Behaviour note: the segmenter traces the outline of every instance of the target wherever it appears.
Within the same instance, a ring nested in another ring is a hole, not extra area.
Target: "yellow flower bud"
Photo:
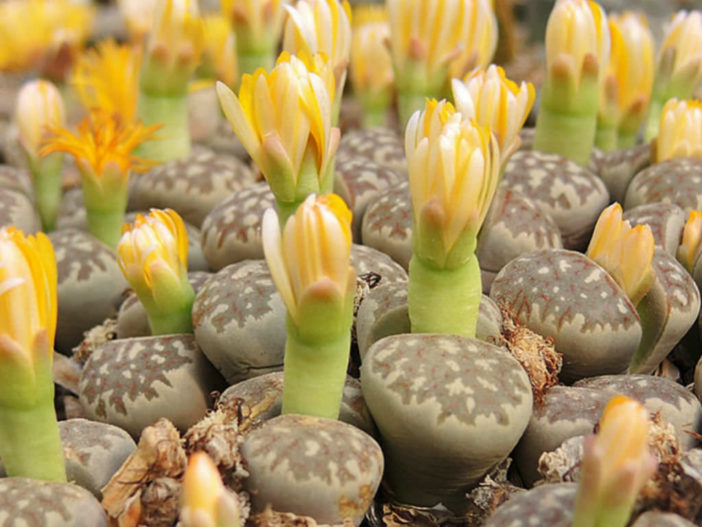
[[[140,43],[148,33],[151,28],[156,10],[159,0],[116,0],[122,17],[124,20],[131,38],[131,42]]]
[[[666,35],[660,51],[659,60],[659,69],[667,60],[672,60],[672,64],[664,66],[671,69],[665,73],[673,84],[680,84],[694,88],[702,77],[702,13],[696,10],[690,12],[682,10],[675,15],[666,29]]]
[[[354,90],[357,94],[364,93],[375,94],[391,90],[394,77],[390,53],[387,47],[387,43],[390,37],[390,30],[387,20],[387,15],[384,8],[369,5],[360,6],[354,10],[354,22],[352,30],[351,61],[350,76]]]
[[[452,79],[452,88],[457,110],[461,113],[464,120],[474,119],[479,125],[488,126],[495,135],[499,144],[503,163],[520,145],[519,132],[527,118],[535,100],[535,91],[532,84],[523,82],[519,85],[506,78],[504,70],[500,66],[490,65],[487,71],[477,69],[465,77],[463,83],[458,79]]]
[[[670,99],[663,108],[660,118],[660,125],[655,147],[656,161],[658,162],[677,157],[702,157],[702,102],[694,100],[684,100]]]
[[[41,145],[48,132],[48,127],[61,127],[65,125],[65,112],[62,99],[59,91],[51,82],[43,80],[35,80],[27,83],[22,87],[18,95],[15,117],[18,128],[20,143],[30,158],[38,158]]]
[[[654,239],[650,227],[646,225],[639,225],[632,228],[628,221],[623,221],[621,204],[615,203],[605,209],[601,214],[597,222],[589,245],[586,254],[606,270],[625,292],[633,304],[637,305],[650,289],[655,279],[655,273],[652,267],[654,252]]]
[[[217,468],[207,453],[200,451],[191,455],[183,478],[181,514],[180,519],[183,527],[240,527],[240,519],[238,503],[233,495],[229,494],[222,481]]]
[[[702,246],[702,211],[692,210],[684,227],[682,237],[682,241],[677,251],[677,259],[692,273],[695,262]]]
[[[21,231],[12,226],[0,229],[0,354],[17,352],[23,356],[13,358],[29,365],[34,363],[35,340],[40,332],[45,332],[49,348],[49,360],[53,348],[57,319],[57,266],[53,248],[47,236],[42,233],[27,236]]]
[[[465,235],[476,237],[483,222],[495,192],[499,176],[500,158],[499,144],[487,127],[478,125],[475,121],[467,121],[446,101],[429,100],[426,104],[425,111],[414,113],[407,126],[405,136],[405,148],[409,169],[410,187],[415,229],[413,236],[422,244],[422,233],[427,229],[440,237],[440,254],[419,254],[425,258],[438,258],[437,264],[441,267],[456,243]],[[415,241],[415,255],[419,245]]]
[[[299,325],[301,306],[306,300],[317,295],[333,301],[338,299],[338,304],[343,305],[355,289],[355,271],[349,264],[351,249],[351,212],[339,196],[332,194],[318,197],[311,195],[299,206],[295,214],[289,218],[281,235],[277,214],[271,209],[267,210],[263,218],[262,233],[264,252],[272,277],[292,319]]]
[[[458,78],[462,77],[475,68],[486,69],[491,62],[496,50],[498,41],[498,23],[492,0],[472,0],[470,4],[468,37],[463,44],[461,53],[449,63],[449,77]]]

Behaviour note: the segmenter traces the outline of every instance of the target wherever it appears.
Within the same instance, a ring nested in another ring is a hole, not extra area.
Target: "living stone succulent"
[[[620,373],[626,370],[640,342],[642,331],[640,319],[633,305],[619,286],[603,269],[581,253],[553,249],[532,252],[514,259],[503,268],[493,282],[490,293],[492,299],[507,309],[524,325],[542,335],[552,337],[557,351],[563,354],[563,368],[559,377],[563,382],[572,382],[580,378],[609,373]]]
[[[624,201],[624,209],[628,210],[639,205],[655,202],[672,203],[682,208],[687,212],[702,209],[702,159],[689,157],[674,158],[654,164],[636,174],[629,184]]]
[[[253,511],[261,512],[269,503],[274,510],[312,517],[320,524],[339,524],[345,519],[352,520],[353,525],[359,525],[380,483],[384,465],[382,452],[375,440],[355,427],[339,421],[300,415],[283,415],[272,419],[247,435],[241,448],[241,452],[247,463],[251,475],[244,482],[246,490],[251,494]]]
[[[440,503],[459,514],[467,507],[466,492],[508,455],[525,429],[532,411],[532,394],[528,377],[520,365],[506,350],[482,341],[452,335],[430,334],[401,334],[387,337],[376,342],[366,353],[361,370],[361,380],[364,398],[377,425],[385,448],[386,463],[385,480],[395,501],[416,506],[433,506]]]

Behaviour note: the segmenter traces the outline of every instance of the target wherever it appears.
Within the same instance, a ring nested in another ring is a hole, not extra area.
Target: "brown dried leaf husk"
[[[185,470],[187,460],[185,452],[181,444],[179,433],[172,423],[166,419],[161,419],[154,424],[144,429],[136,449],[102,490],[103,496],[102,505],[112,523],[124,527],[135,527],[139,525],[150,525],[142,521],[142,516],[149,508],[155,492],[157,496],[163,494],[163,486],[158,486],[154,489],[149,490],[149,485],[157,479],[168,478],[180,481]]]
[[[255,527],[353,527],[354,525],[350,519],[341,524],[330,525],[324,524],[318,524],[313,518],[305,516],[299,516],[292,513],[283,513],[274,511],[268,507],[264,512],[256,514],[250,518],[250,523],[246,524]]]
[[[117,322],[116,318],[108,318],[103,323],[92,328],[84,333],[84,339],[73,351],[73,359],[83,362],[87,360],[96,348],[107,342],[117,338]]]
[[[141,512],[140,525],[151,527],[170,527],[174,525],[178,517],[180,508],[181,482],[175,479],[167,477],[157,478],[145,486],[140,494],[141,508]]]
[[[504,306],[500,306],[503,319],[502,334],[503,342],[512,355],[517,359],[525,370],[530,380],[535,404],[541,404],[546,392],[553,386],[558,385],[558,375],[561,370],[563,359],[561,354],[556,351],[551,337],[545,337],[521,325]]]
[[[649,510],[658,510],[675,513],[689,520],[694,522],[702,510],[702,481],[687,474],[682,462],[682,454],[676,432],[673,426],[666,422],[659,412],[653,416],[649,442],[652,451],[659,461],[656,471],[651,479],[642,489],[637,501],[635,514],[640,514]]]

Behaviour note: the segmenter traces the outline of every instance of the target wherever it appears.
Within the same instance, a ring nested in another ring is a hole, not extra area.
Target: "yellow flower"
[[[449,66],[449,78],[459,78],[475,68],[486,69],[491,62],[497,46],[498,38],[498,24],[492,0],[472,0],[469,15],[469,32],[468,37],[459,56],[452,60]]]
[[[555,71],[560,76],[572,78],[576,91],[584,74],[588,76],[595,76],[602,80],[607,67],[610,50],[610,38],[605,12],[596,2],[584,0],[558,0],[548,20],[545,38],[547,70],[552,75]]]
[[[702,13],[696,10],[689,12],[683,10],[676,14],[666,29],[666,35],[660,51],[658,62],[658,75],[666,78],[672,85],[681,87],[686,92],[692,93],[702,77]],[[678,90],[673,89],[673,96]]]
[[[44,331],[48,345],[49,361],[53,348],[57,319],[57,266],[53,248],[47,236],[42,233],[26,236],[22,231],[12,226],[0,229],[0,355],[10,354],[14,362],[35,364],[36,338]]]
[[[419,0],[388,0],[387,6],[390,31],[391,53],[399,90],[411,89],[417,78],[437,91],[443,87],[450,62],[462,56],[467,43],[471,41],[471,14],[477,7],[476,3],[469,0],[437,0],[433,2],[426,2]]]
[[[18,127],[20,143],[30,158],[38,158],[41,144],[48,131],[46,127],[59,127],[65,125],[65,112],[60,92],[51,82],[43,80],[37,80],[26,83],[19,92],[16,108],[16,122]]]
[[[331,62],[338,89],[343,90],[350,54],[351,40],[351,29],[350,25],[351,13],[349,3],[345,0],[341,3],[337,0],[299,0],[294,7],[288,4],[283,4],[289,15],[284,32],[284,41],[283,48],[291,53],[296,55],[303,52],[311,56],[321,52],[326,55]]]
[[[241,35],[258,37],[274,35],[278,36],[282,30],[283,16],[283,4],[288,0],[221,0],[221,6],[223,15],[230,20],[238,37]]]
[[[141,81],[142,90],[152,94],[173,95],[172,90],[176,90],[180,95],[186,88],[191,75],[199,63],[204,44],[204,31],[202,19],[199,15],[197,0],[160,0],[155,13],[154,22],[147,40],[145,67],[142,72]]]
[[[682,241],[677,251],[677,259],[692,273],[695,262],[702,246],[702,211],[692,210],[684,227],[682,237]]]
[[[655,148],[657,162],[679,157],[702,157],[702,102],[694,100],[684,100],[670,99],[665,105],[661,113],[659,130]]]
[[[283,54],[270,74],[259,68],[254,74],[243,74],[238,97],[222,83],[217,84],[218,96],[227,119],[249,154],[264,174],[278,200],[288,202],[298,200],[298,185],[302,182],[304,187],[325,190],[331,180],[328,168],[338,145],[339,130],[331,126],[331,106],[327,87],[320,76],[309,72],[302,61],[288,54]]]
[[[64,128],[50,127],[51,133],[41,151],[41,156],[60,151],[73,155],[82,173],[99,179],[106,169],[117,169],[125,179],[130,171],[143,172],[152,167],[153,163],[133,155],[133,150],[140,144],[153,138],[160,125],[144,126],[140,123],[127,123],[118,115],[95,110],[81,121],[76,134]]]
[[[341,198],[333,194],[318,197],[311,195],[301,204],[294,215],[289,218],[281,235],[277,214],[271,209],[267,210],[263,217],[262,232],[264,252],[272,277],[293,321],[299,326],[306,301],[321,298],[343,305],[353,296],[355,288],[355,271],[349,264],[351,249],[351,212]]]
[[[424,112],[415,112],[407,126],[405,136],[405,149],[409,168],[410,190],[414,219],[414,237],[415,254],[434,263],[442,269],[456,257],[460,263],[473,254],[475,247],[475,239],[485,217],[495,192],[499,176],[500,154],[498,142],[486,126],[480,126],[474,121],[467,121],[446,101],[428,100]],[[466,251],[451,258],[451,251],[467,236],[469,241]],[[432,248],[422,249],[426,244],[431,244]]]
[[[141,43],[151,28],[156,10],[159,0],[117,0],[118,7],[127,27],[132,42],[136,44]]]
[[[336,92],[336,81],[331,63],[328,57],[323,53],[317,53],[311,56],[304,51],[301,51],[294,57],[303,63],[309,72],[318,75],[323,81],[327,89],[329,96],[329,100],[333,102]],[[277,62],[289,62],[291,54],[287,51],[283,51],[279,56]]]
[[[74,55],[83,45],[89,36],[94,10],[89,4],[73,2],[69,0],[8,0],[0,4],[0,70],[11,71],[26,71],[35,67],[41,67],[50,73],[61,73],[61,69],[66,66]]]
[[[110,113],[120,114],[126,122],[131,122],[135,119],[139,85],[139,77],[141,58],[137,49],[131,46],[118,44],[113,40],[107,40],[98,44],[96,48],[87,49],[78,59],[74,67],[71,79],[72,84],[82,105],[87,109],[99,108]]]
[[[535,99],[535,91],[532,84],[523,82],[519,85],[506,78],[504,70],[498,66],[492,65],[486,70],[475,70],[464,78],[463,83],[458,79],[452,79],[453,94],[457,109],[465,120],[474,119],[479,125],[488,126],[496,136],[500,147],[503,163],[519,147],[520,141],[518,134],[528,116]]]
[[[235,49],[234,44],[235,36],[228,20],[222,14],[210,14],[203,16],[204,36],[203,63],[212,69],[212,73],[216,78],[228,85],[233,85],[236,80],[237,74],[237,69]]]
[[[170,209],[161,210],[153,209],[145,216],[138,214],[133,224],[125,223],[122,230],[122,236],[117,247],[117,260],[123,274],[140,299],[147,307],[151,303],[161,308],[169,308],[173,298],[182,288],[189,288],[187,269],[188,237],[184,222],[176,212]]]
[[[181,514],[180,519],[183,527],[209,526],[214,527],[240,527],[241,523],[238,502],[234,496],[225,488],[217,468],[207,453],[199,451],[190,456],[183,480]]]
[[[390,30],[387,20],[387,13],[383,7],[366,5],[357,7],[354,11],[350,60],[350,76],[354,90],[358,94],[366,93],[375,94],[392,91],[394,79],[391,56],[387,46],[390,36]]]
[[[621,15],[612,14],[608,17],[611,40],[611,49],[609,62],[602,90],[599,114],[599,119],[604,122],[612,122],[617,126],[623,125],[629,133],[636,133],[645,118],[651,96],[654,74],[654,49],[653,38],[649,29],[647,20],[644,15],[628,12]]]
[[[596,225],[589,245],[586,254],[606,270],[625,292],[635,306],[648,293],[655,279],[655,273],[652,267],[654,252],[654,239],[650,227],[646,225],[639,225],[632,228],[628,221],[623,221],[621,204],[615,203],[605,209],[601,214]]]

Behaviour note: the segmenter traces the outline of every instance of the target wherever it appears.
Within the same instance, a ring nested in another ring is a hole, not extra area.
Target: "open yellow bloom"
[[[488,126],[496,136],[501,150],[501,159],[505,162],[511,153],[518,149],[520,143],[519,132],[527,118],[534,102],[535,92],[533,84],[523,82],[519,85],[506,78],[503,68],[491,64],[487,71],[478,69],[467,75],[462,83],[459,79],[452,79],[452,90],[457,109],[465,120],[474,119],[479,125]]]
[[[50,128],[51,133],[41,151],[41,156],[56,152],[65,152],[73,155],[82,174],[99,179],[108,168],[112,171],[117,170],[125,179],[130,171],[143,172],[154,166],[152,162],[140,158],[132,154],[133,150],[143,142],[153,139],[159,125],[145,127],[140,123],[127,123],[117,114],[94,110],[78,124],[77,135],[67,129],[54,127]]]
[[[40,333],[44,332],[48,346],[48,360],[51,360],[57,321],[57,266],[53,248],[47,236],[42,233],[26,236],[22,231],[11,226],[0,229],[0,360],[11,359],[13,363],[22,364],[31,368],[35,360],[36,340]]]
[[[449,64],[449,77],[454,78],[460,78],[475,68],[486,69],[491,62],[497,47],[498,39],[498,24],[492,0],[472,0],[469,14],[469,30],[468,37],[460,54]]]
[[[548,20],[545,40],[547,69],[549,75],[555,74],[572,79],[576,92],[583,75],[598,76],[601,82],[606,71],[610,50],[610,37],[605,12],[596,2],[584,0],[558,0]]]
[[[288,4],[284,4],[289,16],[285,26],[283,47],[287,51],[296,55],[301,52],[311,55],[322,53],[326,55],[331,62],[338,89],[343,90],[350,55],[351,41],[351,28],[350,24],[351,14],[350,6],[346,0],[341,3],[337,0],[298,0],[294,7]]]
[[[30,158],[38,158],[41,145],[48,131],[48,127],[62,127],[65,123],[65,111],[60,92],[51,82],[43,80],[35,80],[24,84],[18,95],[15,118],[18,127],[20,143]]]
[[[611,41],[610,58],[601,95],[599,119],[613,122],[617,126],[624,126],[629,133],[635,134],[645,118],[651,96],[654,74],[654,49],[653,38],[644,15],[625,11],[622,15],[610,14],[608,18]]]
[[[629,222],[622,220],[622,209],[620,204],[614,203],[605,209],[601,214],[596,225],[589,245],[586,254],[606,270],[625,292],[635,306],[648,293],[655,279],[655,273],[652,267],[654,252],[654,238],[649,225],[639,225],[632,228]]]
[[[189,288],[187,269],[188,238],[183,219],[174,211],[170,209],[161,210],[153,209],[146,217],[138,213],[133,224],[124,224],[122,236],[117,247],[118,263],[126,279],[145,305],[144,296],[159,307],[168,308],[174,294],[183,287]]]
[[[677,251],[677,259],[685,266],[688,271],[692,272],[694,267],[695,262],[702,246],[702,211],[692,210],[684,227],[682,237],[682,241]]]
[[[377,94],[385,92],[389,93],[392,89],[394,78],[392,67],[392,60],[386,43],[390,37],[390,30],[387,20],[387,13],[383,7],[366,5],[357,7],[354,11],[350,60],[350,76],[354,91],[358,94]]]
[[[88,3],[78,3],[68,0],[8,0],[0,4],[0,70],[11,71],[26,71],[35,67],[41,67],[48,76],[62,75],[66,66],[70,65],[72,58],[83,45],[89,36],[94,10]]]
[[[222,481],[217,468],[207,453],[199,451],[190,456],[183,480],[182,495],[181,521],[184,527],[240,527],[240,520],[238,503],[234,497],[229,494]]]
[[[478,125],[475,121],[467,121],[446,101],[428,100],[424,112],[415,112],[407,126],[405,136],[405,148],[409,169],[410,189],[414,220],[414,252],[423,258],[433,262],[442,269],[449,259],[457,259],[456,265],[472,255],[475,248],[475,238],[483,222],[495,192],[499,176],[500,158],[499,145],[487,126]],[[468,245],[460,250],[461,254],[451,255],[460,240],[465,240],[467,235]]]
[[[113,40],[107,40],[98,44],[96,48],[89,49],[80,55],[72,72],[71,83],[82,105],[88,110],[98,108],[110,113],[117,113],[127,122],[131,122],[135,119],[138,96],[141,58],[139,51],[131,46],[118,44]]]
[[[284,53],[270,74],[259,68],[253,75],[245,74],[242,79],[238,97],[222,83],[217,84],[218,96],[227,119],[249,154],[263,173],[277,199],[284,202],[291,202],[304,197],[311,191],[330,192],[332,179],[329,168],[339,140],[339,129],[331,126],[331,106],[327,87],[321,77],[308,71],[303,61]]]
[[[678,157],[702,157],[702,102],[694,100],[684,100],[670,99],[665,105],[661,114],[658,136],[655,148],[655,157],[657,162]]]
[[[344,306],[355,291],[355,271],[349,264],[351,249],[351,212],[339,196],[330,194],[323,196],[310,195],[288,220],[281,235],[277,214],[271,209],[267,210],[263,218],[262,233],[264,252],[272,277],[293,321],[300,326],[301,313],[307,301],[321,298]]]

